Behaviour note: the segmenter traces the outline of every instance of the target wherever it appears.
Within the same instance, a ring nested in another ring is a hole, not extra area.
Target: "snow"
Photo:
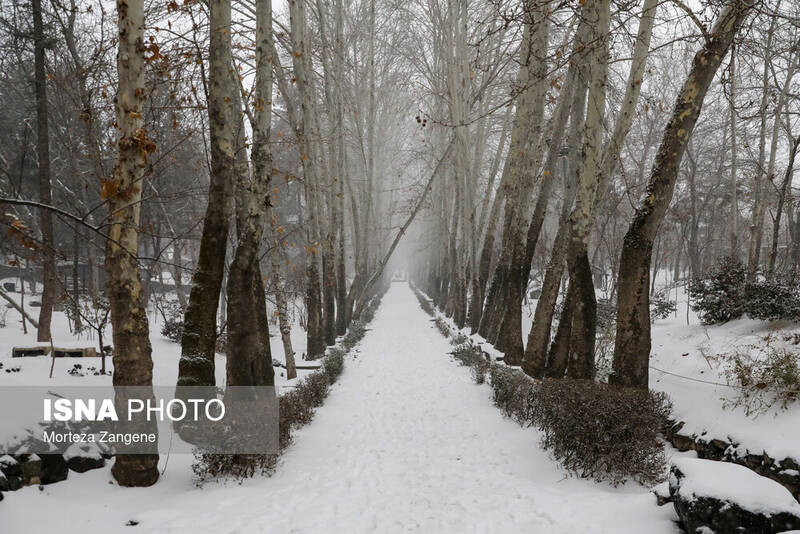
[[[12,348],[48,345],[36,341],[36,330],[28,323],[28,334],[22,334],[20,313],[13,309],[7,309],[7,326],[0,329],[0,386],[51,386],[95,386],[111,384],[111,376],[96,376],[86,367],[94,367],[99,371],[101,364],[101,357],[73,358],[56,358],[53,379],[48,378],[52,359],[48,356],[16,358],[11,357]],[[159,313],[151,309],[148,317],[152,350],[154,385],[172,386],[176,383],[180,356],[180,344],[164,338],[160,333],[164,321]],[[96,334],[90,331],[77,335],[70,332],[68,320],[63,312],[54,312],[52,323],[53,345],[58,348],[93,347],[99,350]],[[277,325],[270,325],[272,357],[283,363],[285,359]],[[305,352],[306,342],[305,332],[295,325],[290,332],[295,353],[299,356]],[[217,354],[215,361],[216,380],[218,385],[225,385],[225,355]],[[276,385],[281,386],[291,386],[295,381],[285,380],[285,370],[276,368]],[[29,301],[39,297],[25,294],[25,309],[34,318],[38,317],[39,309],[28,305]],[[81,364],[84,376],[76,376],[68,374],[75,364]],[[107,327],[103,340],[105,344],[112,344],[111,326]],[[109,356],[106,360],[107,371],[113,371],[113,359]],[[4,372],[9,369],[18,367],[21,372]],[[19,302],[19,293],[8,293]],[[299,378],[309,373],[299,370]],[[298,357],[298,366],[306,363]],[[7,305],[3,299],[0,307]]]
[[[658,507],[648,489],[632,485],[618,488],[567,477],[539,446],[540,433],[507,420],[492,404],[489,386],[473,384],[469,370],[458,366],[447,354],[451,348],[420,308],[406,284],[393,284],[362,343],[348,359],[342,376],[311,423],[296,433],[293,445],[284,453],[274,477],[250,479],[242,484],[208,484],[202,489],[194,488],[189,470],[190,455],[173,455],[160,461],[165,474],[153,488],[124,489],[112,484],[108,467],[81,475],[72,474],[67,482],[9,493],[1,505],[4,532],[130,532],[127,521],[137,521],[136,532],[181,533],[318,532],[523,532],[648,534],[677,533],[673,507]]]
[[[800,459],[800,404],[790,405],[787,410],[774,410],[758,415],[746,414],[744,408],[723,407],[724,402],[735,397],[735,390],[728,386],[719,366],[711,357],[744,349],[750,345],[763,344],[763,337],[769,334],[791,335],[800,331],[800,324],[762,321],[743,318],[720,325],[702,325],[693,311],[689,310],[687,323],[686,295],[682,287],[677,292],[678,311],[677,315],[653,324],[650,378],[650,389],[667,392],[672,400],[675,420],[686,422],[680,433],[688,435],[705,435],[709,439],[715,438],[737,442],[739,454],[767,454],[779,461],[788,457]],[[675,289],[669,297],[676,299]],[[790,345],[789,350],[800,349]]]
[[[110,356],[106,358],[107,375],[94,374],[101,369],[101,357],[59,358],[53,359],[47,356],[12,358],[12,348],[44,345],[36,341],[36,330],[28,324],[28,334],[23,334],[20,313],[13,309],[5,308],[5,300],[0,300],[0,316],[7,309],[5,327],[0,329],[0,387],[15,386],[6,388],[4,400],[12,395],[19,401],[14,410],[3,410],[3,418],[0,422],[0,444],[14,444],[27,437],[29,428],[37,435],[43,430],[35,424],[41,420],[41,393],[44,388],[54,394],[77,391],[81,388],[111,387],[113,360]],[[161,314],[151,308],[148,316],[153,364],[153,381],[155,386],[164,386],[171,391],[177,380],[181,345],[160,335],[163,321]],[[55,347],[98,347],[97,335],[90,331],[76,335],[71,333],[66,314],[55,311],[51,326]],[[276,368],[276,385],[281,389],[292,387],[312,370],[298,370],[298,379],[287,380],[285,368]],[[272,326],[270,340],[273,359],[285,363],[282,344],[277,326]],[[295,325],[291,332],[293,346],[297,356],[303,354],[306,346],[305,331]],[[224,386],[226,379],[226,357],[217,353],[215,360],[216,384]],[[39,309],[28,305],[38,295],[25,294],[26,311],[34,318],[38,317]],[[107,327],[103,339],[105,344],[112,344],[111,326]],[[75,365],[81,366],[77,373],[69,374]],[[11,297],[20,300],[20,293],[9,293]],[[298,356],[297,364],[302,365],[308,363]],[[54,366],[53,377],[49,378],[51,365]],[[158,295],[163,298],[175,297],[168,295]]]
[[[731,463],[689,458],[675,458],[672,462],[685,476],[680,482],[678,494],[685,500],[692,500],[697,497],[710,497],[734,503],[744,509],[756,513],[771,515],[784,512],[800,516],[800,505],[788,490],[773,480],[759,475],[745,467]]]

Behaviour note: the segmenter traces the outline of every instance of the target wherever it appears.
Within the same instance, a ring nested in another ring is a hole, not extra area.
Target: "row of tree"
[[[673,271],[672,281],[699,275],[717,256],[733,256],[747,261],[749,277],[771,276],[798,268],[797,216],[792,187],[792,171],[800,137],[797,126],[798,7],[778,0],[759,2],[733,0],[708,6],[696,14],[682,2],[621,4],[602,0],[565,5],[543,0],[528,0],[507,11],[467,12],[465,2],[440,3],[430,62],[441,64],[428,105],[428,114],[451,128],[439,129],[439,147],[452,137],[447,174],[435,185],[427,217],[418,234],[430,244],[418,264],[418,278],[435,301],[460,327],[468,326],[502,351],[508,364],[519,365],[531,376],[594,378],[598,286],[617,304],[612,383],[647,388],[650,345],[650,298],[659,272]],[[518,68],[509,98],[509,80],[495,77],[496,54],[515,42]],[[523,303],[532,286],[537,300],[527,343],[523,343]],[[764,253],[765,232],[771,228],[771,242]],[[509,35],[513,28],[520,28],[521,37]]]

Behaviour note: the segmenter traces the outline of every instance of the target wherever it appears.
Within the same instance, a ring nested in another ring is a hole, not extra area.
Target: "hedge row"
[[[487,381],[492,388],[494,403],[510,418],[522,426],[538,428],[542,433],[542,445],[567,471],[578,476],[618,485],[632,479],[641,484],[653,485],[663,480],[666,472],[666,461],[660,435],[668,423],[671,407],[666,395],[644,390],[618,387],[586,380],[534,380],[518,369],[488,360],[484,353],[464,335],[452,335],[453,350],[451,354],[460,364],[469,367],[476,383],[481,384]],[[419,290],[412,286],[420,302],[430,302]],[[438,315],[435,324],[442,330],[447,321]]]

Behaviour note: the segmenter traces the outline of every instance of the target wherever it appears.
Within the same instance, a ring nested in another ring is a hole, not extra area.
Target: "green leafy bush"
[[[703,323],[709,324],[723,323],[741,317],[745,310],[744,288],[746,273],[745,267],[738,261],[732,258],[726,257],[720,259],[717,264],[703,276],[689,281],[688,292],[692,302],[692,309],[696,311]]]
[[[650,300],[650,314],[651,322],[660,319],[666,319],[677,310],[676,302],[669,299],[665,291],[661,291],[652,296]]]
[[[764,320],[772,320],[783,319],[795,321],[800,320],[800,293],[797,285],[779,280],[771,280],[745,284],[744,293],[744,311],[749,317]]]

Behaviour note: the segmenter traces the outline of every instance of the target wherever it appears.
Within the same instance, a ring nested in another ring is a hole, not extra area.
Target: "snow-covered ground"
[[[36,330],[28,323],[28,334],[23,334],[20,314],[14,309],[7,309],[6,300],[0,300],[0,314],[6,310],[6,326],[0,330],[0,386],[44,385],[77,386],[107,385],[111,383],[111,376],[95,375],[86,371],[87,366],[100,369],[101,358],[55,358],[53,378],[49,378],[51,359],[46,357],[11,358],[12,348],[43,345],[36,341]],[[174,385],[177,379],[181,345],[162,336],[163,317],[152,307],[148,316],[152,349],[154,384],[167,386]],[[54,345],[58,347],[93,347],[99,350],[96,335],[90,330],[77,335],[70,332],[68,319],[63,312],[54,312],[51,326]],[[305,354],[306,340],[305,331],[296,325],[291,332],[294,351],[298,355]],[[284,362],[283,349],[276,324],[271,330],[271,350],[274,359]],[[217,354],[215,365],[217,385],[225,385],[225,355]],[[30,302],[38,300],[40,295],[25,294],[25,309],[31,317],[38,318],[40,308],[29,306]],[[276,385],[289,386],[283,369],[276,369]],[[82,365],[82,376],[68,374],[75,364]],[[110,324],[104,334],[104,344],[112,345]],[[111,358],[106,359],[107,370],[114,370]],[[8,293],[19,303],[20,293]],[[302,377],[309,372],[300,370],[298,374]],[[5,372],[18,367],[18,371]]]
[[[138,522],[135,532],[245,533],[250,532],[513,532],[653,534],[677,533],[672,507],[657,507],[653,495],[639,485],[616,488],[567,477],[539,446],[539,432],[518,427],[492,405],[489,386],[473,384],[469,370],[457,366],[446,354],[451,348],[422,311],[408,286],[396,282],[384,299],[369,332],[354,355],[347,360],[345,371],[311,424],[295,433],[295,443],[284,453],[274,477],[251,479],[240,485],[207,484],[202,490],[193,487],[187,454],[162,459],[163,477],[153,488],[125,489],[114,486],[108,468],[70,477],[69,481],[42,488],[30,487],[8,494],[2,505],[2,532],[131,532],[128,521]]]
[[[687,321],[687,301],[685,293],[681,287],[677,293],[678,311],[673,317],[656,321],[652,329],[652,344],[650,378],[650,388],[667,392],[673,401],[675,419],[686,422],[682,433],[691,435],[706,432],[710,438],[729,439],[739,444],[740,452],[747,450],[754,454],[765,452],[775,459],[800,458],[800,405],[793,403],[785,410],[774,408],[764,413],[747,415],[743,407],[724,407],[725,401],[735,398],[735,389],[729,387],[714,356],[740,350],[750,350],[753,345],[763,346],[765,335],[777,334],[779,339],[800,332],[800,325],[783,321],[767,322],[742,318],[722,325],[704,326],[690,308]],[[798,351],[799,347],[789,345],[790,349]],[[676,298],[674,289],[671,298]]]
[[[690,435],[707,433],[707,437],[739,442],[739,453],[748,450],[756,455],[765,452],[775,459],[790,457],[800,460],[800,403],[794,403],[785,410],[774,409],[762,414],[747,414],[743,407],[734,408],[725,404],[736,396],[735,390],[728,386],[719,364],[713,357],[739,350],[750,350],[752,346],[764,346],[764,336],[772,334],[779,338],[800,335],[800,325],[783,321],[768,322],[743,318],[720,325],[703,325],[688,303],[685,285],[672,286],[670,273],[659,271],[656,287],[668,288],[668,298],[677,304],[677,311],[666,319],[656,320],[652,328],[652,347],[650,365],[650,389],[666,392],[673,401],[675,419],[686,423],[680,433]],[[523,306],[523,341],[526,343],[537,301],[529,299]],[[800,352],[800,346],[789,345],[788,349]],[[607,296],[598,290],[598,299]]]

